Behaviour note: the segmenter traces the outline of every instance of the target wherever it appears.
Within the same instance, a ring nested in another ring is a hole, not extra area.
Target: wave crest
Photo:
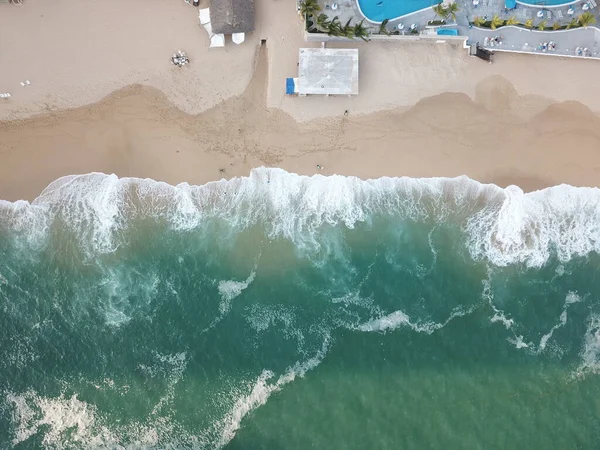
[[[184,183],[174,186],[148,179],[122,178],[98,173],[64,177],[50,184],[34,202],[0,202],[1,227],[27,242],[40,242],[47,238],[57,223],[74,232],[87,254],[113,252],[119,245],[119,233],[131,225],[136,218],[151,218],[173,230],[191,230],[210,219],[224,220],[232,230],[241,230],[259,224],[263,225],[269,238],[281,237],[290,240],[300,248],[320,246],[315,232],[324,226],[353,228],[377,215],[413,221],[455,222],[465,230],[467,248],[474,259],[485,259],[498,266],[520,263],[541,267],[554,253],[562,261],[600,250],[600,190],[596,188],[578,188],[562,185],[527,194],[514,185],[504,189],[492,184],[482,184],[467,177],[418,179],[405,177],[364,180],[354,177],[317,175],[310,177],[262,167],[252,170],[249,176],[194,186]]]

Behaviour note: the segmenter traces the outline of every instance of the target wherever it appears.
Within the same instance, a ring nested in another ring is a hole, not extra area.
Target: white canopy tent
[[[358,49],[318,48],[301,48],[299,54],[299,71],[297,91],[299,95],[358,95]]]

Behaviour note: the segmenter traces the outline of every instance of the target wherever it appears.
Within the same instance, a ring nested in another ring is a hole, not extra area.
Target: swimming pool
[[[386,19],[392,19],[421,10],[432,6],[438,4],[441,0],[358,0],[359,6],[363,14],[369,21],[376,22],[381,22]],[[433,12],[432,17],[433,20]]]

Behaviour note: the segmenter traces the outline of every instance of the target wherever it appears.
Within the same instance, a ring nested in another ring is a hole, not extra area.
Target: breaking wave
[[[147,179],[125,178],[97,173],[64,177],[52,183],[32,202],[0,202],[0,217],[3,229],[29,241],[43,243],[56,222],[77,234],[83,248],[91,255],[113,251],[118,248],[120,233],[138,219],[148,217],[164,222],[172,230],[192,230],[208,219],[222,219],[233,229],[243,229],[262,224],[270,238],[283,237],[298,246],[313,249],[319,245],[312,233],[324,226],[344,226],[351,229],[359,223],[369,222],[376,214],[420,221],[455,221],[466,230],[466,241],[472,258],[488,260],[499,267],[522,262],[531,267],[540,267],[554,254],[562,261],[600,250],[600,190],[596,188],[579,188],[563,185],[526,193],[514,185],[504,189],[492,184],[482,184],[467,177],[418,179],[405,177],[368,180],[342,176],[301,176],[278,169],[259,168],[252,170],[249,176],[194,186],[184,183],[174,186]]]
[[[38,445],[44,448],[220,448],[239,438],[254,416],[274,405],[276,419],[291,420],[269,399],[299,378],[305,378],[302,389],[318,391],[321,384],[349,389],[335,399],[341,403],[357,393],[376,392],[388,372],[393,380],[428,377],[439,362],[448,370],[448,391],[462,383],[477,363],[491,367],[487,374],[542,362],[571,374],[595,376],[600,370],[600,311],[595,294],[600,288],[595,261],[600,245],[600,190],[562,185],[527,194],[514,185],[505,189],[466,178],[384,178],[369,180],[340,176],[301,176],[278,169],[253,169],[249,176],[192,187],[96,173],[62,178],[49,185],[34,202],[0,202],[0,394],[0,446]],[[559,379],[540,370],[530,375],[535,384]],[[387,365],[372,378],[369,374],[380,364]],[[436,380],[414,398],[424,398]],[[365,393],[360,405],[373,405]],[[361,389],[353,377],[368,385]]]

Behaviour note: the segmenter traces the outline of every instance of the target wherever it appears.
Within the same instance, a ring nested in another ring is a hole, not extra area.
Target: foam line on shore
[[[324,225],[352,228],[376,215],[402,220],[445,222],[449,220],[458,223],[466,232],[466,244],[473,258],[487,260],[499,267],[521,262],[533,267],[542,266],[554,253],[562,261],[600,250],[600,189],[561,185],[526,194],[515,185],[504,189],[492,184],[482,184],[465,176],[454,178],[382,178],[367,180],[343,176],[302,176],[281,170],[261,167],[252,170],[249,176],[192,186],[185,183],[174,186],[148,179],[125,178],[97,173],[64,177],[52,183],[32,202],[0,202],[0,228],[35,242],[57,223],[72,231],[90,254],[113,252],[119,245],[117,234],[126,228],[132,217],[149,217],[165,223],[173,230],[190,230],[211,219],[225,220],[235,231],[262,223],[269,238],[282,237],[301,247],[319,246],[314,233]]]

